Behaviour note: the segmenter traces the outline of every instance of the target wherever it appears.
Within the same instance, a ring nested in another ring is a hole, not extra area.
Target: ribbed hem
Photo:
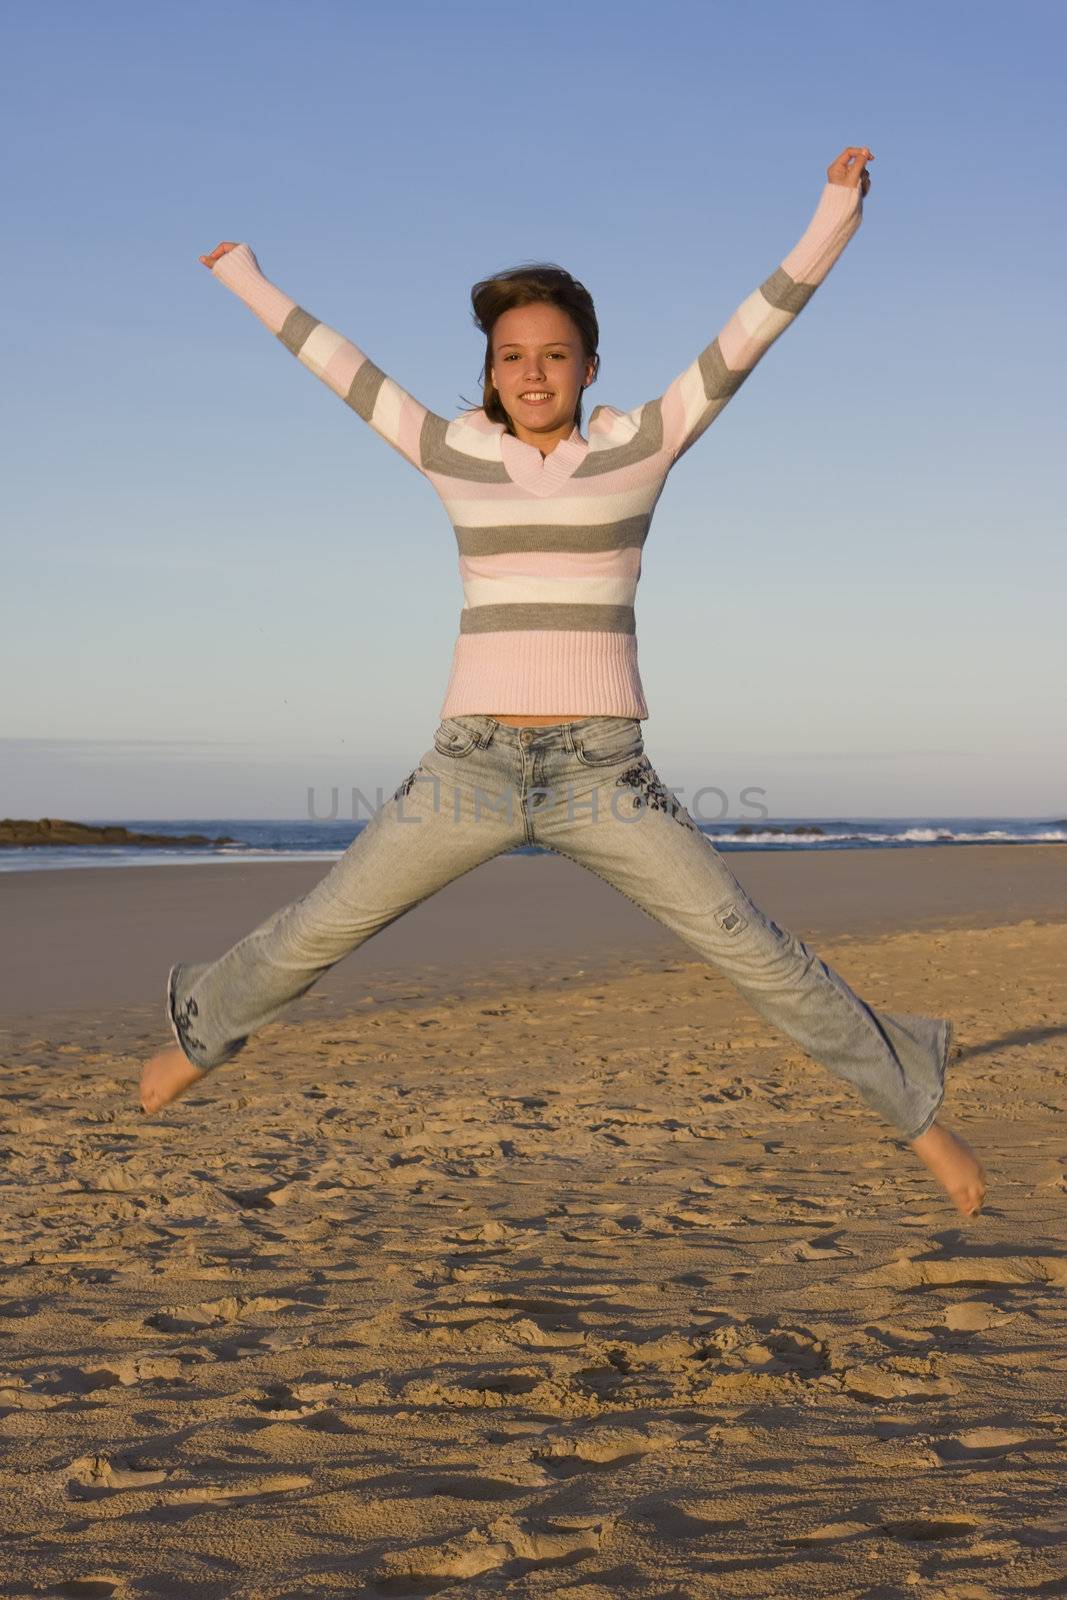
[[[223,255],[212,269],[213,275],[244,302],[276,336],[279,332],[295,303],[263,275],[254,254],[248,245],[242,243]]]
[[[640,678],[635,635],[593,631],[519,630],[488,634],[461,634],[455,645],[451,673],[441,713],[442,717],[470,714],[541,715],[609,715],[645,719],[649,715]]]
[[[814,214],[803,236],[780,264],[782,269],[797,282],[812,286],[820,285],[862,222],[862,196],[860,188],[826,182]]]

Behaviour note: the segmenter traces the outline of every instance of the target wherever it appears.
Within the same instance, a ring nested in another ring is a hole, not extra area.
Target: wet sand
[[[165,979],[172,963],[213,960],[275,910],[307,893],[329,871],[328,864],[263,863],[131,868],[81,868],[0,875],[0,1016],[144,1005],[160,1008]],[[624,957],[688,956],[687,946],[595,875],[556,855],[498,857],[449,885],[339,963],[303,1002],[350,997],[368,976],[394,978],[409,972],[475,980],[482,971],[513,972],[528,958],[565,970]],[[1027,917],[1067,920],[1067,850],[1050,844],[801,853],[735,852],[725,856],[732,870],[765,913],[806,940],[921,928],[1009,923]]]

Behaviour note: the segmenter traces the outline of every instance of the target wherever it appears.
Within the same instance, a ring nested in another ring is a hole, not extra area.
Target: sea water
[[[364,821],[262,820],[235,818],[157,819],[95,818],[91,825],[121,826],[133,832],[174,835],[228,836],[234,843],[203,846],[37,846],[0,848],[0,872],[70,868],[314,860],[327,863],[339,857],[368,823]],[[1067,819],[977,818],[973,817],[809,818],[772,818],[751,823],[728,821],[696,824],[721,851],[817,851],[852,849],[982,846],[986,844],[1067,843]],[[505,855],[535,855],[549,853],[536,846],[520,846]]]

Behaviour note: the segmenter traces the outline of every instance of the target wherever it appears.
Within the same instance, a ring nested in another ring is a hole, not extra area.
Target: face
[[[568,314],[553,304],[537,303],[508,310],[498,318],[493,331],[493,359],[490,376],[519,438],[539,445],[571,436],[578,398],[595,374],[595,364],[585,358],[580,332]]]

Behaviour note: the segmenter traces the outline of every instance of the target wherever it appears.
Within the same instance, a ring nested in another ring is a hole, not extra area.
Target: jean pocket
[[[637,759],[644,753],[644,744],[640,721],[634,718],[606,718],[583,733],[573,737],[574,753],[579,764],[591,767],[607,766]]]
[[[475,749],[479,740],[478,730],[462,723],[458,718],[446,718],[440,724],[434,734],[434,747],[440,754],[455,758],[465,757]]]

